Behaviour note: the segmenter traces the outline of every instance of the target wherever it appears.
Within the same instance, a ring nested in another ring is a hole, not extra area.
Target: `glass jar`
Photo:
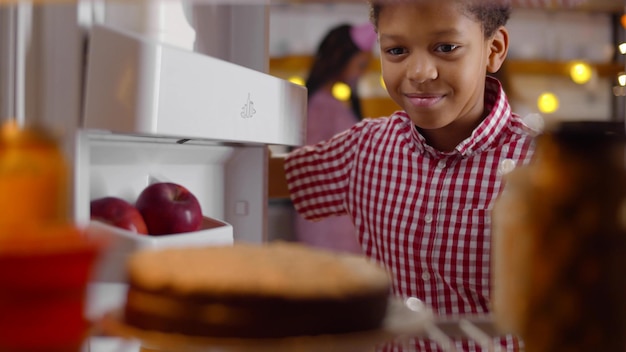
[[[14,229],[32,224],[55,224],[64,223],[69,220],[68,179],[68,168],[64,155],[57,142],[46,130],[35,127],[20,127],[15,121],[7,121],[0,126],[0,236],[15,233]]]
[[[62,150],[54,137],[47,130],[34,127],[21,127],[11,120],[0,127],[0,351],[57,351],[80,352],[91,323],[85,319],[86,289],[103,245],[87,239],[81,228],[75,225],[69,216],[68,175],[68,166]]]
[[[624,212],[626,196],[626,174],[624,170],[624,123],[584,122],[564,122],[537,137],[535,153],[530,163],[505,176],[505,189],[495,203],[493,213],[493,311],[496,325],[502,332],[515,333],[522,338],[528,352],[561,351],[623,351],[626,347],[626,276],[623,271],[626,267],[626,237]]]

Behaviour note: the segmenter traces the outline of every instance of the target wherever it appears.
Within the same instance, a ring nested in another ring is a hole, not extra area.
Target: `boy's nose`
[[[408,79],[416,83],[422,83],[427,81],[436,79],[438,77],[438,73],[436,65],[424,55],[415,55],[409,62],[407,66],[406,74]]]

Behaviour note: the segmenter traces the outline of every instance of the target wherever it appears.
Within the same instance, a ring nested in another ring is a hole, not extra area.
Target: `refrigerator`
[[[15,2],[0,6],[0,54],[5,58],[0,65],[0,78],[2,119],[15,119],[22,124],[37,123],[45,126],[59,137],[71,168],[71,212],[75,221],[85,228],[88,236],[106,240],[108,244],[97,266],[88,292],[87,317],[93,319],[121,304],[125,296],[124,262],[129,254],[139,249],[191,245],[229,245],[238,241],[256,243],[271,241],[272,237],[268,230],[268,163],[271,148],[299,146],[304,140],[306,91],[303,87],[269,75],[268,41],[269,1],[155,0],[117,1],[77,0],[70,2]],[[191,234],[154,237],[138,235],[90,221],[90,200],[112,195],[133,202],[142,189],[153,182],[175,182],[188,188],[200,201],[206,226]],[[94,337],[86,340],[85,351],[120,350],[119,340]],[[137,346],[127,346],[129,351],[139,350]]]

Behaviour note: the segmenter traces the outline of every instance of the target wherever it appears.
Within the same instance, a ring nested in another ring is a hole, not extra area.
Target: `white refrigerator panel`
[[[94,26],[91,34],[86,85],[84,128],[108,130],[115,133],[172,137],[184,139],[198,139],[297,146],[303,144],[307,98],[305,88],[263,73],[228,62],[102,26]]]

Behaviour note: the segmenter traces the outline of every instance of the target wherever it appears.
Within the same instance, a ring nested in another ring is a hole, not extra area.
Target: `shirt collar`
[[[485,110],[489,112],[484,119],[474,130],[471,136],[464,140],[456,146],[455,150],[450,152],[442,152],[435,149],[431,146],[427,144],[425,139],[413,126],[412,130],[413,140],[416,141],[416,147],[421,151],[425,151],[434,155],[447,156],[456,154],[466,157],[482,151],[488,148],[507,124],[511,115],[511,108],[500,82],[495,78],[487,76],[485,86]],[[410,118],[403,112],[404,117],[410,121]]]
[[[487,149],[495,140],[508,123],[511,116],[511,108],[505,93],[500,82],[495,78],[487,76],[485,87],[485,110],[489,112],[484,119],[474,130],[471,136],[460,143],[455,149],[463,156],[469,156]]]

